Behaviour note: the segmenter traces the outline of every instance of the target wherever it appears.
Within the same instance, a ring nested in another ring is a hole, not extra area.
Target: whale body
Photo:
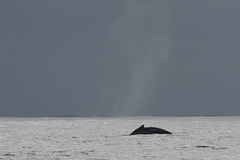
[[[152,127],[144,127],[144,125],[141,126],[132,132],[130,135],[143,134],[172,134],[172,133],[166,130],[160,128]]]

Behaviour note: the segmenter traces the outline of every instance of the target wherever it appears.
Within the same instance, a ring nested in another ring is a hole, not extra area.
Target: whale
[[[130,135],[145,134],[172,134],[172,133],[166,130],[160,128],[152,127],[144,127],[144,125],[141,125],[140,127],[133,131]]]

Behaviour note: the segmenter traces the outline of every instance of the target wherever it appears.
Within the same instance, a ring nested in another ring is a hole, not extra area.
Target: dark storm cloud
[[[239,43],[240,31],[239,10],[240,2],[233,0],[229,1],[213,0],[192,1],[188,0],[178,1],[99,1],[95,0],[71,1],[52,0],[48,1],[32,1],[28,0],[18,1],[1,0],[0,5],[0,64],[1,68],[0,115],[33,116],[40,115],[44,116],[65,115],[93,115],[116,114],[121,111],[121,114],[156,115],[231,115],[239,114],[240,77],[238,69],[240,68],[240,50]],[[167,64],[163,63],[164,55],[168,52]]]
[[[172,56],[172,60],[169,65],[169,79],[166,100],[165,105],[166,106],[172,107],[172,113],[210,115],[218,114],[223,115],[239,114],[239,95],[240,87],[238,83],[240,76],[238,72],[240,55],[240,48],[238,44],[240,37],[240,33],[239,29],[240,25],[239,17],[240,13],[238,9],[240,5],[239,1],[182,1],[175,4],[174,35],[174,44]]]
[[[2,114],[27,115],[47,115],[70,114],[87,114],[95,105],[97,82],[98,84],[97,62],[108,49],[102,46],[106,46],[106,37],[108,25],[117,14],[120,6],[117,2],[112,3],[108,1],[99,3],[99,1],[72,1],[68,3],[65,1],[1,1],[1,12],[0,16],[1,22],[1,36],[0,40],[1,48],[1,100],[1,106]],[[106,4],[111,6],[109,8]]]

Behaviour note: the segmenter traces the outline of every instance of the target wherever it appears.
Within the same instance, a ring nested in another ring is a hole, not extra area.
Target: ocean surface
[[[154,159],[173,160],[240,160],[240,116],[234,117],[109,117],[79,118],[22,118],[0,117],[0,159],[9,160],[13,159],[20,160],[125,160],[150,160]],[[146,127],[150,126],[162,128],[171,131],[173,135],[139,135],[129,136],[130,133],[144,123]]]

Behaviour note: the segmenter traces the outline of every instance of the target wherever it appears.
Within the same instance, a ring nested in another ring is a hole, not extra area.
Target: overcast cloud
[[[86,116],[111,115],[159,115],[163,116],[180,115],[240,115],[240,76],[239,72],[240,64],[240,19],[240,1],[232,0],[200,0],[164,0],[160,1],[154,0],[144,1],[128,0],[124,1],[106,0],[71,0],[67,1],[63,0],[0,0],[0,115],[21,116],[58,116],[63,115]]]

